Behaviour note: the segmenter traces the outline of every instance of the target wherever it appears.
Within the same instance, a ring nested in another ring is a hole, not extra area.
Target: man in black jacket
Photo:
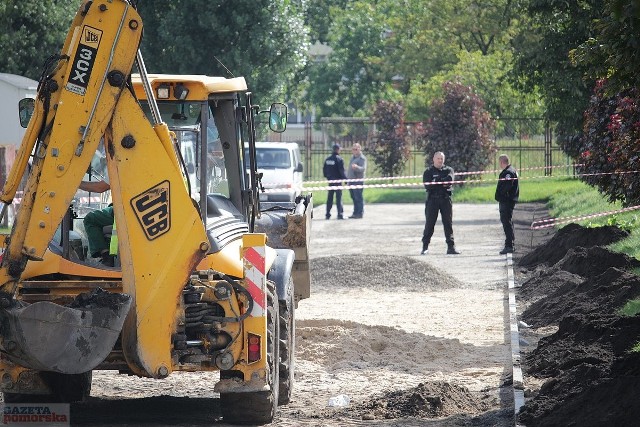
[[[441,152],[435,152],[433,159],[433,165],[425,170],[423,177],[423,183],[427,192],[427,198],[425,206],[425,211],[426,221],[422,239],[423,245],[421,254],[424,255],[428,253],[428,247],[432,236],[439,212],[440,212],[443,225],[446,242],[448,247],[447,254],[459,254],[455,247],[452,224],[452,185],[451,183],[454,179],[454,172],[452,168],[444,165],[445,155]]]
[[[339,155],[341,148],[339,144],[334,144],[332,147],[332,154],[325,159],[323,167],[323,174],[326,179],[330,181],[329,184],[330,187],[341,187],[343,183],[340,181],[347,179],[345,172],[343,159]],[[340,188],[335,190],[329,190],[328,193],[326,207],[326,219],[330,219],[334,195],[335,193],[337,212],[337,219],[343,219],[342,190]],[[339,181],[337,182],[330,182],[332,181]]]
[[[501,154],[499,158],[500,167],[503,169],[499,176],[499,180],[496,189],[495,196],[495,200],[499,202],[499,208],[500,218],[505,234],[505,245],[500,254],[514,253],[514,241],[515,237],[512,219],[513,212],[515,205],[519,198],[519,190],[518,177],[515,169],[510,164],[509,157],[505,154]]]

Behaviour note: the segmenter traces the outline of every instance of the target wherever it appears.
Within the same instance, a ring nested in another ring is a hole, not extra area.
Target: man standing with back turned
[[[505,234],[505,246],[499,253],[501,254],[514,253],[514,241],[515,237],[512,219],[513,212],[515,205],[519,198],[519,190],[518,177],[515,169],[510,164],[509,157],[505,154],[501,154],[499,158],[500,167],[503,169],[499,176],[499,180],[496,189],[495,196],[495,200],[499,202],[499,208],[500,218]]]
[[[344,162],[340,155],[340,145],[336,143],[332,147],[332,154],[326,158],[323,167],[323,174],[326,179],[333,182],[329,182],[329,187],[337,187],[341,188],[343,183],[341,181],[346,179],[344,166]],[[343,218],[342,191],[340,188],[335,190],[328,190],[326,206],[326,219],[330,219],[333,203],[334,193],[336,199],[337,219],[342,220]]]
[[[422,240],[423,244],[421,255],[428,254],[428,247],[432,236],[439,212],[440,212],[443,225],[446,242],[448,247],[447,254],[459,254],[455,247],[452,224],[452,185],[451,183],[454,179],[454,172],[452,168],[444,165],[445,157],[444,153],[440,152],[436,152],[433,157],[433,165],[425,170],[423,177],[423,182],[427,192],[427,197],[425,209],[426,222]]]

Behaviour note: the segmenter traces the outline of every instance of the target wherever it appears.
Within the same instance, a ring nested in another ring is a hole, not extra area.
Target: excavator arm
[[[40,83],[35,114],[30,122],[21,145],[16,166],[11,172],[1,199],[8,203],[15,193],[15,187],[25,169],[29,155],[33,156],[24,196],[0,268],[0,290],[10,298],[27,261],[41,259],[53,235],[68,207],[98,145],[108,126],[135,59],[136,48],[116,48],[120,46],[138,46],[142,29],[141,21],[133,8],[125,2],[112,3],[104,10],[88,1],[79,9],[62,51],[51,75],[45,76]]]
[[[19,181],[32,158],[25,192],[10,235],[6,241],[0,268],[0,316],[3,321],[0,344],[3,355],[27,368],[72,374],[91,370],[104,360],[121,333],[124,356],[136,374],[162,378],[171,372],[170,345],[177,300],[193,269],[208,251],[209,245],[199,214],[188,195],[172,145],[169,130],[164,123],[151,124],[144,115],[127,84],[138,53],[138,69],[145,75],[144,65],[137,50],[142,35],[142,20],[128,0],[106,2],[85,1],[77,12],[61,53],[41,80],[35,110],[24,137],[16,162],[0,196],[1,201],[8,203],[13,199]],[[105,306],[63,306],[49,302],[23,303],[16,298],[26,264],[41,260],[64,215],[101,140],[105,144],[114,211],[119,238],[123,293]]]

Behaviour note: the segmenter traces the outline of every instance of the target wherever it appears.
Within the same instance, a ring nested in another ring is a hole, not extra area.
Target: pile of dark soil
[[[79,294],[69,305],[70,308],[86,309],[101,308],[108,308],[114,311],[117,311],[130,300],[130,296],[126,294],[114,293],[109,292],[101,288],[97,288],[91,291]]]
[[[366,420],[366,413],[374,415],[376,419],[384,418],[391,419],[410,417],[429,418],[444,417],[463,413],[474,414],[485,411],[489,408],[489,404],[475,396],[463,387],[445,382],[426,382],[410,389],[390,392],[355,407],[351,410],[361,413]]]
[[[334,419],[355,420],[363,420],[364,424],[356,425],[367,425],[367,421],[379,423],[383,420],[398,420],[390,424],[383,423],[379,425],[418,426],[501,426],[512,425],[513,419],[513,409],[489,410],[494,405],[493,396],[489,393],[472,393],[465,387],[442,381],[428,381],[405,390],[389,391],[380,395],[373,396],[370,400],[344,408],[339,408],[324,412],[323,416]],[[351,421],[344,425],[352,425]]]
[[[526,426],[637,426],[640,419],[640,406],[637,401],[640,388],[640,352],[628,352],[640,335],[640,321],[639,317],[626,318],[615,315],[605,316],[599,313],[594,315],[565,317],[561,322],[558,332],[542,340],[534,351],[527,356],[527,375],[547,379],[534,399],[528,400],[519,415],[519,421]]]
[[[527,401],[517,420],[527,426],[553,426],[560,425],[593,426],[613,425],[620,426],[640,424],[640,406],[637,402],[637,396],[640,391],[640,353],[630,351],[640,340],[640,316],[624,317],[619,312],[626,302],[640,297],[640,278],[627,270],[640,266],[640,262],[623,254],[614,253],[601,246],[624,238],[628,234],[614,227],[586,228],[576,225],[570,225],[560,230],[552,239],[520,259],[520,266],[537,266],[535,274],[523,282],[517,297],[527,308],[520,316],[522,320],[536,328],[555,325],[559,328],[554,334],[540,339],[536,348],[524,355],[523,364],[524,374],[545,380],[538,393]]]
[[[569,224],[561,229],[545,244],[537,247],[528,253],[520,259],[518,264],[521,266],[532,267],[543,263],[548,265],[552,265],[559,261],[571,249],[577,247],[582,247],[605,246],[628,237],[629,232],[625,231],[613,226],[606,226],[594,228],[586,228],[576,224]]]

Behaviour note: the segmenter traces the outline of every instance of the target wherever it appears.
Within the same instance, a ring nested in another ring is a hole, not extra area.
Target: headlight
[[[170,86],[166,84],[161,84],[157,89],[157,98],[160,99],[167,99],[169,98]]]

